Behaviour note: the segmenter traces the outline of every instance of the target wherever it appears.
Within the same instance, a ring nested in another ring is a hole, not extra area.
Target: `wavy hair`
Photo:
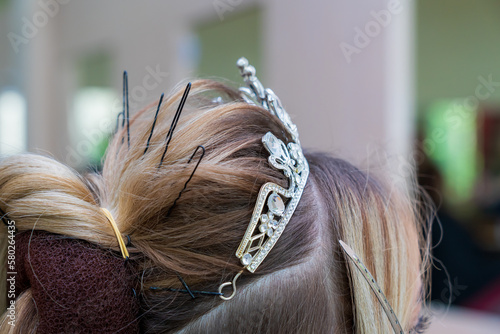
[[[126,129],[120,130],[112,137],[101,172],[83,176],[51,158],[30,154],[16,155],[0,161],[0,207],[15,221],[19,232],[35,229],[82,239],[106,249],[119,251],[116,236],[100,208],[104,206],[112,212],[121,233],[129,235],[132,241],[130,251],[136,277],[141,288],[137,291],[141,306],[137,319],[142,333],[389,333],[392,329],[386,315],[364,278],[350,267],[337,242],[340,238],[354,249],[376,279],[406,331],[414,328],[425,296],[429,258],[429,240],[424,237],[428,220],[416,193],[399,191],[394,187],[340,159],[321,153],[304,151],[310,166],[310,175],[301,200],[283,235],[255,274],[243,274],[238,283],[238,293],[231,301],[223,301],[216,297],[190,299],[188,295],[165,291],[150,291],[151,286],[179,288],[179,274],[192,289],[215,291],[221,283],[232,278],[242,267],[234,254],[249,223],[260,187],[267,181],[287,186],[285,176],[269,166],[261,138],[269,130],[286,143],[289,139],[279,120],[265,109],[245,103],[232,88],[212,80],[193,81],[191,93],[160,168],[159,163],[165,147],[165,138],[183,91],[177,88],[162,104],[148,150],[144,155],[157,105],[151,105],[136,113],[130,120],[130,148],[127,144]],[[36,331],[37,313],[28,288],[17,300],[18,320],[26,328]],[[191,181],[173,206],[193,168],[187,161],[198,146],[203,145],[206,152]],[[17,329],[7,326],[4,315],[0,333],[16,333]],[[213,96],[222,96],[223,102],[213,102]]]

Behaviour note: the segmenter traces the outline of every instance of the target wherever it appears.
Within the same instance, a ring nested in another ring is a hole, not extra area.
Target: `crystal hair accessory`
[[[387,299],[384,294],[367,268],[351,248],[341,240],[339,240],[340,245],[345,253],[352,262],[361,273],[368,283],[378,299],[389,319],[394,330],[395,334],[405,334],[397,318],[397,317]]]
[[[255,75],[255,68],[249,64],[245,58],[241,58],[236,62],[243,78],[248,87],[239,88],[243,99],[249,104],[262,106],[279,119],[291,137],[292,141],[286,144],[269,131],[262,138],[263,145],[270,154],[268,160],[269,164],[276,169],[281,170],[288,179],[288,189],[270,182],[266,183],[260,189],[255,207],[249,224],[236,253],[244,268],[234,278],[232,282],[223,283],[219,288],[220,293],[225,286],[233,285],[233,292],[228,298],[223,295],[219,296],[225,300],[231,299],[236,293],[236,281],[245,268],[251,273],[255,272],[279,239],[295,210],[305,187],[309,173],[309,167],[301,148],[296,125],[292,123],[291,119],[278,98],[271,89],[265,89],[261,83]]]

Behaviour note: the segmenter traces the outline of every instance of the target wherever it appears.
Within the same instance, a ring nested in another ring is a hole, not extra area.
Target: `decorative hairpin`
[[[309,167],[301,149],[297,128],[273,91],[264,87],[255,75],[255,68],[249,64],[245,58],[241,58],[236,62],[243,78],[248,87],[239,88],[244,100],[250,104],[261,105],[280,120],[292,139],[287,145],[270,132],[266,133],[262,139],[264,146],[270,155],[268,159],[270,166],[282,171],[289,181],[288,189],[271,182],[265,183],[260,189],[250,222],[236,253],[244,268],[234,278],[231,282],[223,283],[219,288],[220,293],[225,286],[232,285],[233,291],[229,297],[220,294],[221,299],[228,300],[233,298],[236,292],[236,281],[246,268],[251,273],[255,272],[279,239],[295,210],[303,192],[309,173]]]
[[[340,245],[345,253],[352,262],[361,273],[366,280],[378,299],[389,319],[394,330],[395,334],[405,334],[397,318],[397,317],[388,301],[383,292],[377,283],[372,275],[367,268],[351,248],[341,240],[339,240]]]

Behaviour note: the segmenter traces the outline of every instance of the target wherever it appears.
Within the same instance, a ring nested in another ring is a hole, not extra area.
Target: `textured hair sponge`
[[[38,315],[37,333],[138,333],[138,326],[137,316],[139,305],[132,289],[134,284],[133,276],[126,266],[123,259],[114,254],[88,242],[59,235],[36,231],[29,231],[16,235],[16,295],[31,287]]]

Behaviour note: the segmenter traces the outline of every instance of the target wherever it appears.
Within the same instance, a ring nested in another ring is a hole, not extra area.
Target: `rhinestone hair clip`
[[[265,89],[261,83],[255,75],[255,68],[248,63],[247,59],[241,57],[236,63],[247,86],[240,88],[242,98],[249,104],[262,106],[279,119],[293,140],[286,145],[271,132],[267,132],[262,139],[263,145],[270,154],[268,161],[271,166],[282,171],[289,181],[288,189],[271,182],[265,183],[260,189],[255,207],[250,222],[236,253],[244,267],[234,278],[232,282],[223,283],[219,288],[220,294],[225,286],[232,285],[233,293],[227,298],[221,293],[220,297],[225,300],[233,298],[236,292],[236,281],[246,268],[250,273],[254,273],[272,249],[282,234],[297,206],[306,184],[309,173],[309,167],[301,148],[296,125],[292,123],[291,119],[278,98],[271,89]]]

